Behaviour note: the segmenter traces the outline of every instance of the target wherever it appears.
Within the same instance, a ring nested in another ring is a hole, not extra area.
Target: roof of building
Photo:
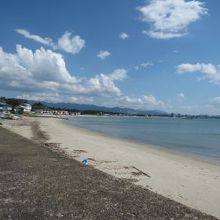
[[[43,110],[47,109],[47,107],[41,103],[35,103],[32,105],[32,109],[38,110],[36,109],[40,110],[38,109],[43,109]]]
[[[8,103],[0,102],[0,106],[3,107],[11,107],[11,105],[6,104]]]

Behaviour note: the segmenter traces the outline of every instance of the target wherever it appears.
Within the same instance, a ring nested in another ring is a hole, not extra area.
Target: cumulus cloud
[[[97,53],[97,57],[103,60],[112,54],[108,51],[106,51],[100,50],[98,54]]]
[[[85,40],[82,39],[79,35],[73,36],[72,35],[70,32],[65,32],[62,37],[58,39],[58,47],[63,50],[69,53],[76,54],[80,52],[82,48],[86,47],[85,46]]]
[[[79,53],[85,46],[85,40],[82,39],[79,35],[73,36],[70,32],[66,32],[59,38],[57,43],[53,42],[52,38],[42,37],[38,35],[32,34],[28,31],[24,29],[16,29],[15,31],[20,34],[26,38],[27,38],[48,46],[55,50],[58,49],[62,50],[68,53],[75,54]]]
[[[54,84],[62,82],[75,82],[75,78],[70,75],[65,66],[64,60],[61,54],[55,53],[50,50],[46,50],[43,48],[38,49],[34,52],[26,48],[24,48],[20,45],[16,45],[16,54],[12,54],[4,52],[0,46],[0,76],[2,79],[1,83],[5,83],[4,80],[10,80],[10,83],[14,85],[19,84],[19,81],[26,81],[31,80],[37,82],[41,81],[48,82],[53,82]]]
[[[161,107],[163,106],[163,102],[156,99],[153,95],[145,96],[138,98],[132,98],[124,95],[116,83],[127,78],[127,71],[123,68],[115,70],[106,74],[103,73],[97,74],[90,78],[79,78],[70,73],[66,67],[65,61],[62,55],[51,50],[42,47],[34,51],[30,49],[23,47],[20,45],[16,45],[16,53],[11,53],[5,52],[0,46],[0,88],[5,90],[16,91],[20,93],[19,98],[35,100],[40,101],[61,102],[93,103],[93,104],[97,103],[101,104],[106,103],[109,105],[113,104],[118,105],[128,106],[136,108]]]
[[[199,72],[210,75],[218,73],[217,72],[217,68],[212,64],[196,63],[197,64],[184,63],[186,64],[181,64],[177,66],[177,69],[178,73],[195,72]]]
[[[209,79],[209,81],[216,84],[220,84],[220,68],[219,64],[218,66],[208,63],[209,64],[201,63],[192,64],[190,63],[183,63],[185,64],[181,64],[176,67],[179,74],[190,73],[198,72],[202,74],[204,74],[203,75],[205,79]]]
[[[109,76],[112,80],[122,80],[127,78],[127,71],[124,69],[117,69],[113,71]]]
[[[127,33],[122,32],[119,36],[122,40],[124,40],[130,37],[129,36]]]
[[[150,24],[150,30],[144,30],[142,33],[149,36],[153,38],[162,39],[169,39],[174,38],[181,37],[187,34],[187,30],[189,25],[194,22],[198,21],[203,15],[207,14],[207,10],[205,7],[203,2],[196,0],[151,0],[150,3],[139,7],[137,9],[141,14],[141,20]]]
[[[116,81],[120,81],[126,78],[127,78],[127,71],[124,69],[117,69],[112,72],[113,73],[107,74],[102,74],[104,73],[99,74],[94,77],[93,77],[86,82],[85,81],[85,86],[87,90],[90,94],[102,94],[108,96],[119,96],[122,94],[120,89],[116,86],[114,82]]]
[[[117,69],[112,72],[112,73],[105,75],[107,74],[99,74],[89,80],[86,84],[87,89],[91,92],[89,93],[97,93],[102,92],[108,94],[119,96],[122,94],[120,89],[115,85],[114,81],[119,81],[124,79],[127,78],[127,71],[124,69]]]
[[[17,44],[15,54],[4,52],[0,46],[0,88],[21,91],[34,91],[49,92],[53,91],[54,92],[72,95],[76,94],[79,95],[85,95],[92,94],[98,96],[119,96],[121,93],[120,89],[115,85],[115,81],[121,80],[126,78],[127,72],[125,69],[117,69],[111,73],[107,74],[98,74],[90,79],[82,78],[77,78],[74,76],[67,70],[63,56],[50,50],[46,50],[42,47],[34,51]]]
[[[87,87],[86,87],[90,94],[100,94],[102,93],[108,95],[113,95],[120,96],[121,94],[121,90],[116,86],[114,82],[111,78],[110,76],[103,74],[99,74],[92,78],[86,83]]]
[[[157,106],[162,106],[165,104],[161,101],[156,99],[153,95],[151,95],[145,96],[147,95],[143,96],[143,98],[142,98],[144,102],[150,105]]]

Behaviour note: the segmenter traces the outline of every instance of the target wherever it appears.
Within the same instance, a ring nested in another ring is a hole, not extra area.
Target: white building
[[[12,110],[12,107],[9,105],[5,103],[0,102],[0,112],[7,112]]]
[[[19,108],[23,109],[23,112],[31,112],[32,106],[29,104],[25,103],[21,105],[19,105]]]

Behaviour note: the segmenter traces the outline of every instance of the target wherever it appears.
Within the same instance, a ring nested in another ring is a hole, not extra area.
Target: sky
[[[214,0],[113,0],[109,1],[97,0],[38,0],[0,1],[0,96],[23,98],[39,101],[80,103],[113,107],[115,106],[149,110],[155,109],[170,112],[176,112],[192,114],[209,114],[216,115],[220,114],[220,67],[219,56],[220,46],[219,41],[220,37],[219,20],[220,0]]]

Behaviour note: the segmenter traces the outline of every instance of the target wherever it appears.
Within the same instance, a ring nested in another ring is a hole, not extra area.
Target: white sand
[[[91,158],[95,160],[89,160],[90,164],[103,171],[112,175],[122,178],[129,178],[136,179],[136,183],[148,188],[157,193],[191,207],[220,218],[220,166],[203,161],[196,160],[183,156],[161,151],[159,149],[149,145],[144,145],[133,143],[128,141],[109,137],[93,132],[68,125],[63,120],[47,118],[27,119],[30,120],[38,120],[41,124],[41,128],[48,133],[50,138],[49,142],[60,143],[60,147],[66,151],[70,155],[75,157],[75,159],[80,160],[87,158]],[[21,126],[17,127],[14,122],[13,126],[5,126],[8,128],[29,138],[32,138],[26,126]],[[136,176],[131,172],[138,172],[133,166],[151,176],[149,177],[142,175]]]

